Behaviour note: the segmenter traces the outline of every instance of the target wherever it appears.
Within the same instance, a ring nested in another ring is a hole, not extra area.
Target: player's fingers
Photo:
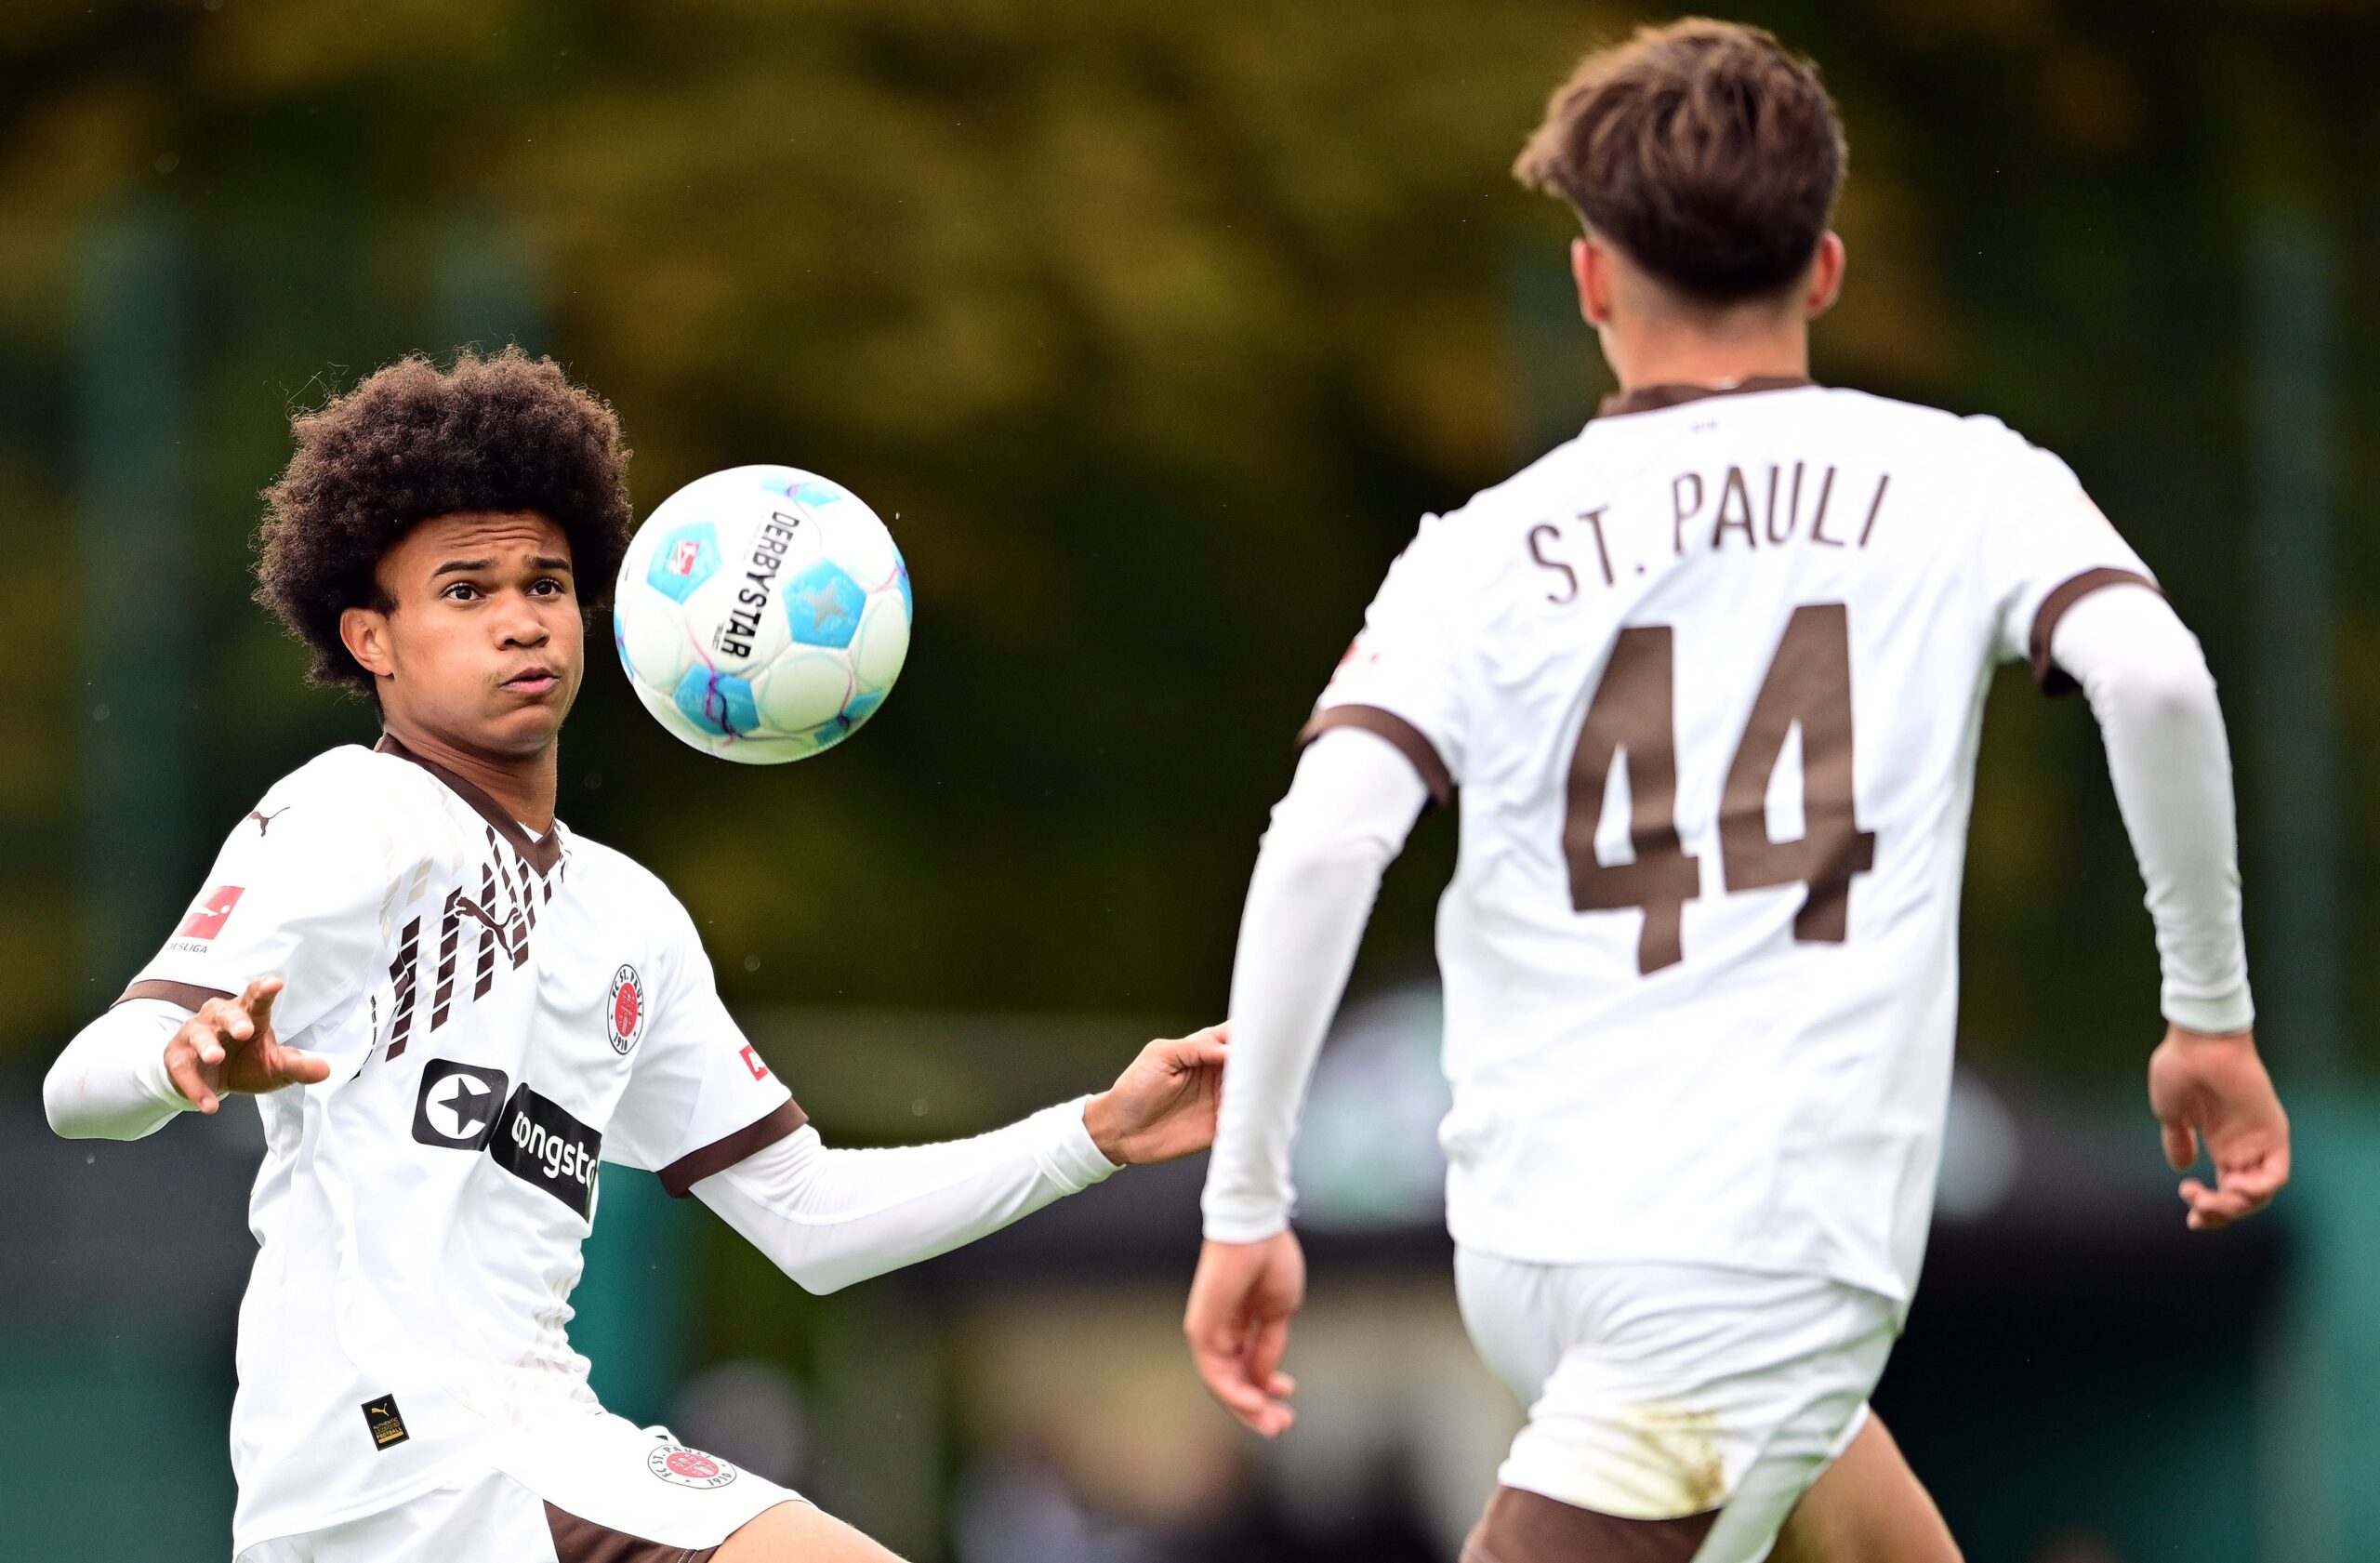
[[[1268,1384],[1279,1372],[1289,1336],[1289,1319],[1285,1316],[1259,1320],[1246,1342],[1245,1368],[1247,1379],[1254,1385]]]
[[[1251,1427],[1256,1427],[1269,1401],[1262,1388],[1245,1376],[1239,1354],[1231,1344],[1193,1343],[1193,1357],[1202,1382],[1213,1397],[1236,1418]]]
[[[176,1088],[201,1113],[212,1113],[218,1109],[217,1094],[207,1084],[198,1066],[195,1050],[185,1047],[169,1045],[165,1056],[169,1079]]]
[[[277,1047],[266,1071],[271,1079],[284,1083],[306,1084],[320,1083],[329,1079],[330,1067],[327,1060],[297,1049]]]
[[[2195,1229],[2215,1229],[2253,1213],[2261,1204],[2238,1189],[2227,1188],[2211,1189],[2193,1181],[2184,1185],[2183,1198],[2191,1207],[2189,1225]]]
[[[2170,1166],[2177,1171],[2184,1171],[2194,1165],[2198,1159],[2197,1136],[2193,1129],[2185,1123],[2166,1119],[2161,1125],[2162,1148]]]
[[[244,1007],[247,1010],[256,1032],[260,1035],[268,1032],[271,1023],[271,1013],[275,1000],[285,985],[279,975],[266,975],[251,982],[243,997]]]
[[[221,1062],[220,1041],[232,1007],[230,1000],[218,997],[204,1001],[186,1023],[180,1036],[202,1060],[210,1064]]]

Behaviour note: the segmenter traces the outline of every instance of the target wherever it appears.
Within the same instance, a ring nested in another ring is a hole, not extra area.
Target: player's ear
[[[371,607],[352,606],[343,609],[339,622],[340,637],[345,647],[356,662],[376,677],[388,677],[393,673],[393,660],[390,654],[388,613]]]
[[[1847,264],[1847,254],[1844,242],[1836,232],[1830,231],[1821,237],[1811,265],[1804,300],[1806,316],[1815,319],[1831,308],[1839,296]]]
[[[1611,269],[1606,256],[1592,237],[1582,236],[1572,240],[1570,250],[1571,271],[1579,297],[1581,317],[1589,325],[1599,327],[1608,323],[1611,315]]]

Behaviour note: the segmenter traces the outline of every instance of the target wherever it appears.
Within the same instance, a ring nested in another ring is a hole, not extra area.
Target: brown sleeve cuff
[[[229,998],[232,995],[224,990],[171,981],[152,979],[133,983],[114,1002],[118,1004],[134,1000],[161,1000],[195,1012],[210,1000]]]
[[[1375,734],[1394,745],[1414,767],[1427,787],[1433,806],[1443,807],[1451,801],[1455,789],[1450,772],[1429,739],[1407,720],[1382,708],[1353,704],[1328,708],[1316,713],[1298,734],[1300,749],[1334,727],[1353,727]]]
[[[667,1192],[674,1198],[687,1198],[695,1183],[721,1172],[770,1145],[793,1134],[807,1123],[806,1114],[793,1100],[787,1100],[763,1118],[676,1160],[657,1173]]]
[[[2030,666],[2037,684],[2045,695],[2057,697],[2080,687],[2072,678],[2056,665],[2051,651],[2054,633],[2059,621],[2075,603],[2101,589],[2116,586],[2138,586],[2153,591],[2161,590],[2153,580],[2136,572],[2109,566],[2086,570],[2061,583],[2045,597],[2036,614],[2030,635]]]

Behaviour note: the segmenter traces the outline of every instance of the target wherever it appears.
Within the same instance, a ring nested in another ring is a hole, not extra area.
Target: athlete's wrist
[[[2196,1036],[2230,1038],[2252,1034],[2254,1013],[2250,993],[2244,986],[2234,993],[2212,999],[2182,999],[2169,995],[2161,1006],[2163,1016],[2172,1031]]]
[[[1290,1217],[1288,1206],[1268,1201],[1255,1202],[1219,1201],[1210,1198],[1205,1203],[1202,1225],[1202,1238],[1208,1242],[1246,1246],[1267,1242],[1290,1227]]]

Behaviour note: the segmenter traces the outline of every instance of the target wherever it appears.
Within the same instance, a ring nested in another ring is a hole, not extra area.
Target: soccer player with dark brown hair
[[[1460,861],[1437,921],[1452,1109],[1442,1128],[1460,1298],[1474,1341],[1529,1411],[1466,1553],[1469,1563],[1751,1563],[1779,1551],[1829,1563],[1940,1563],[1957,1549],[1866,1403],[1914,1295],[1940,1158],[1956,1007],[1956,916],[1984,695],[1997,663],[2027,659],[2044,691],[2082,688],[2096,719],[2158,934],[2166,1036],[2149,1061],[2149,1097],[2177,1170],[2211,1151],[2215,1182],[2180,1184],[2191,1228],[2215,1228],[2260,1210],[2288,1178],[2288,1127],[2253,1041],[2226,732],[2201,648],[2065,464],[2000,425],[1811,382],[1807,331],[1842,285],[1845,249],[1829,226],[1845,160],[1843,133],[1816,68],[1756,28],[1687,20],[1590,57],[1554,97],[1516,172],[1578,209],[1571,274],[1620,389],[1578,437],[1421,531],[1389,574],[1316,712],[1250,884],[1233,982],[1234,1054],[1205,1200],[1207,1238],[1184,1324],[1202,1377],[1233,1413],[1268,1436],[1291,1423],[1282,1351],[1303,1290],[1288,1154],[1307,1078],[1385,867],[1422,809],[1462,789]]]
[[[233,1093],[256,1093],[266,1143],[249,1215],[259,1248],[241,1314],[231,1450],[239,1488],[232,1545],[241,1563],[863,1563],[892,1555],[779,1485],[603,1411],[566,1331],[604,1161],[655,1172],[671,1194],[699,1198],[802,1286],[822,1292],[957,1247],[1130,1164],[1189,1154],[1210,1140],[1224,1044],[1218,1031],[1148,1044],[1113,1087],[971,1140],[882,1150],[830,1150],[720,1000],[695,921],[654,875],[555,818],[559,734],[585,674],[585,636],[622,556],[630,515],[620,432],[610,409],[550,363],[511,351],[440,369],[418,358],[392,364],[296,425],[298,454],[269,495],[257,594],[312,652],[314,681],[370,694],[383,732],[374,747],[336,747],[275,784],[231,830],[198,902],[117,1004],[69,1043],[46,1082],[49,1120],[61,1135],[134,1139]]]

